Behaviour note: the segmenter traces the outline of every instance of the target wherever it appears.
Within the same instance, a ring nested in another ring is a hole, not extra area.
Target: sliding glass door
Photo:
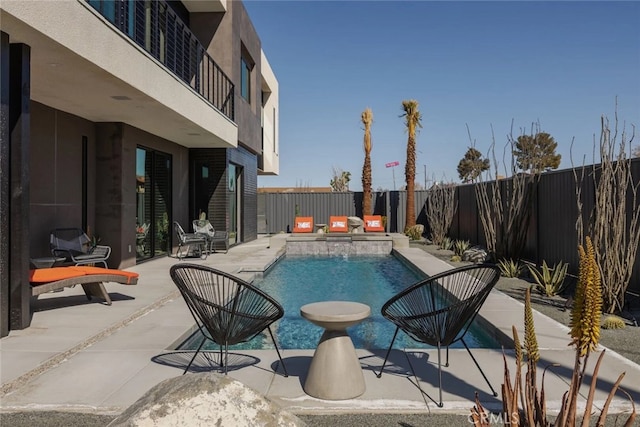
[[[171,178],[172,162],[171,155],[161,152],[138,146],[136,153],[136,246],[137,262],[157,256],[167,254],[171,246],[171,192]]]
[[[229,230],[229,244],[231,245],[241,242],[242,210],[242,190],[243,186],[242,177],[242,167],[229,162],[227,175],[228,181],[229,205],[228,204]]]

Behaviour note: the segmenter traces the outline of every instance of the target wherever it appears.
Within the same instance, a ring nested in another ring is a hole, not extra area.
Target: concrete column
[[[9,121],[9,35],[0,31],[0,337],[8,336],[9,330],[9,309],[10,281],[9,268],[10,262],[9,245],[10,183],[9,154],[10,156]]]
[[[30,204],[29,167],[30,121],[30,46],[23,44],[10,44],[9,74],[9,109],[11,181],[10,186],[10,231],[9,235],[10,259],[10,298],[9,302],[10,318],[10,329],[24,329],[30,325],[31,317],[31,310],[30,306],[31,294],[29,279],[29,208]]]

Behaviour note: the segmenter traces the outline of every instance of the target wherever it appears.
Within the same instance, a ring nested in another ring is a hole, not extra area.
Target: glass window
[[[250,95],[251,89],[250,85],[251,79],[251,67],[248,61],[243,57],[241,59],[241,96],[250,103],[251,101]]]

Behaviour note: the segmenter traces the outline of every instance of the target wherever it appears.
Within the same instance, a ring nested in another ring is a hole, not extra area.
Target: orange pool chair
[[[348,232],[347,216],[330,216],[329,228],[329,232]]]
[[[364,226],[365,232],[384,232],[385,230],[383,224],[381,215],[364,215]]]
[[[76,285],[81,285],[88,299],[92,300],[92,297],[102,297],[107,305],[111,305],[112,302],[104,286],[104,282],[114,282],[129,285],[136,285],[138,280],[138,273],[114,269],[88,266],[70,266],[68,267],[56,267],[30,270],[30,281],[32,288],[32,295],[35,296],[48,292]]]
[[[313,227],[314,225],[313,221],[313,217],[296,217],[295,219],[293,231],[295,233],[309,233],[313,231]]]

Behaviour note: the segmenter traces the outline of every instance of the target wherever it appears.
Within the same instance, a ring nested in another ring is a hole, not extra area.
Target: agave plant
[[[503,259],[498,261],[498,266],[503,277],[512,278],[518,278],[522,273],[524,269],[524,265],[517,260],[509,259]]]
[[[451,250],[453,247],[454,242],[453,241],[452,239],[448,237],[444,237],[439,247],[439,249],[447,250]]]
[[[559,262],[550,269],[544,260],[542,267],[540,270],[532,266],[528,265],[527,266],[536,283],[537,289],[544,295],[550,297],[557,295],[564,289],[565,285],[564,281],[565,279],[568,266],[568,263]]]
[[[463,253],[470,248],[470,242],[466,240],[455,240],[453,244],[453,250],[454,252],[457,256],[462,257]]]

